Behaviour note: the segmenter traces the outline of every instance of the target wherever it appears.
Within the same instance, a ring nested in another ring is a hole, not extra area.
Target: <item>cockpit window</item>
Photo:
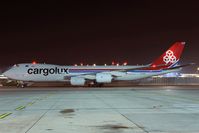
[[[15,64],[14,67],[19,67],[19,65],[17,64]]]

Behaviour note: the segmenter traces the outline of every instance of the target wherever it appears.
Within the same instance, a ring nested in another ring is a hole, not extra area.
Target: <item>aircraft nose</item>
[[[9,73],[11,72],[9,72],[11,68],[12,67],[8,67],[2,70],[2,75],[7,76],[9,76]]]
[[[1,74],[3,75],[7,77],[9,76],[7,75],[9,75],[7,71],[5,71]]]

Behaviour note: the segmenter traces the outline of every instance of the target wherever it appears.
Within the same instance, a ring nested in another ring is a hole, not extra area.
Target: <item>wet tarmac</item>
[[[179,87],[133,87],[123,88],[119,87],[115,88],[67,88],[62,87],[60,88],[38,88],[40,87],[32,88],[14,88],[6,87],[8,88],[0,87],[0,133],[77,133],[199,133],[199,88],[186,86],[182,89]]]

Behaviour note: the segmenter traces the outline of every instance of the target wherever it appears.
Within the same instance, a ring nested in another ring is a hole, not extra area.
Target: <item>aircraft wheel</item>
[[[26,86],[23,84],[21,84],[21,88],[24,88]]]
[[[103,83],[96,83],[98,84],[94,84],[93,87],[103,87]]]
[[[97,83],[97,87],[103,87],[104,84],[102,83],[98,84]]]
[[[24,84],[20,84],[19,88],[20,86],[20,88],[24,88],[28,85]]]
[[[102,83],[97,83],[96,82],[88,84],[88,87],[103,87],[104,84]]]

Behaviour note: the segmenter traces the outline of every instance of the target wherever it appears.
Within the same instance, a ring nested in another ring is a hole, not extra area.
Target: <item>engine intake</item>
[[[96,76],[96,82],[99,83],[111,83],[113,78],[111,74],[105,73],[97,73]]]
[[[84,85],[85,85],[86,80],[84,78],[78,77],[71,77],[70,81],[71,85],[78,85],[76,86],[81,85],[79,86]]]

